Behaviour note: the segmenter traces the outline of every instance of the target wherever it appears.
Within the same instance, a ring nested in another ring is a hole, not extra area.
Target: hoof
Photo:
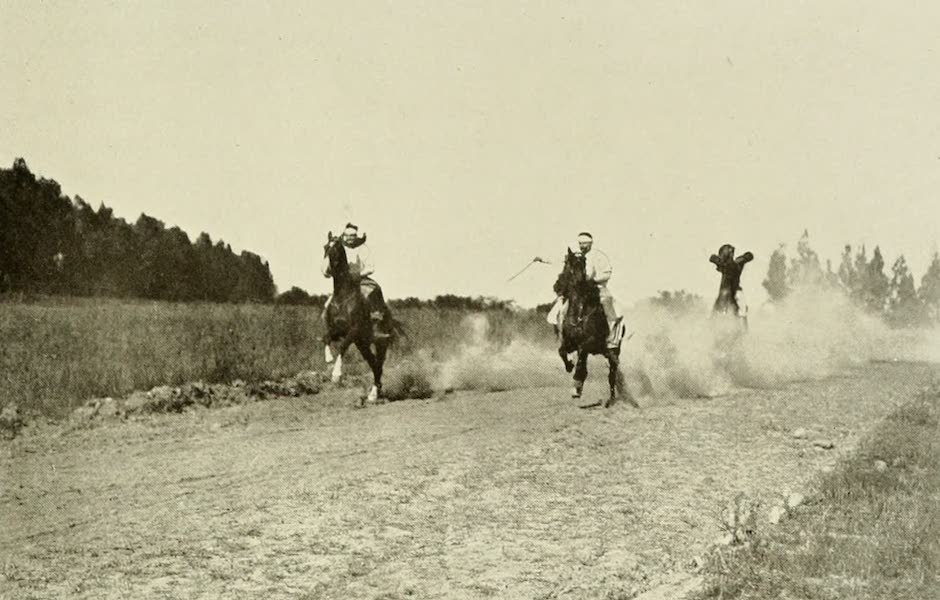
[[[375,403],[378,400],[379,394],[377,386],[373,385],[370,390],[367,396],[366,395],[366,400],[371,403]]]
[[[571,393],[571,397],[574,398],[580,398],[582,393],[581,389],[577,388],[579,387],[573,387]]]

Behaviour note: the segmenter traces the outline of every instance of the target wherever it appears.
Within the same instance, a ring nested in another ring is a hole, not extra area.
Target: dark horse
[[[329,260],[330,274],[333,280],[333,296],[325,314],[327,332],[324,337],[326,363],[335,362],[332,374],[333,381],[338,382],[342,374],[342,357],[350,345],[355,345],[373,372],[373,384],[367,397],[373,403],[381,394],[383,367],[389,346],[396,332],[401,332],[400,325],[388,315],[388,320],[392,326],[388,334],[380,335],[371,317],[370,309],[360,290],[359,281],[350,275],[345,249],[340,236],[334,237],[330,231],[323,255]]]
[[[721,278],[718,296],[713,306],[713,315],[725,314],[739,318],[743,329],[747,330],[747,318],[746,311],[743,315],[738,299],[738,292],[741,291],[740,281],[744,266],[754,258],[752,253],[746,252],[738,257],[734,256],[735,248],[729,244],[723,244],[716,255],[712,255],[709,260],[716,266],[716,270],[721,273]]]
[[[564,267],[554,286],[555,293],[564,298],[567,304],[561,324],[559,354],[568,372],[574,371],[574,388],[571,397],[580,398],[587,375],[587,361],[590,354],[605,356],[609,364],[608,384],[610,389],[608,399],[602,403],[605,408],[613,402],[619,393],[633,405],[638,406],[624,385],[624,379],[619,367],[620,346],[609,348],[607,341],[609,330],[596,283],[587,279],[584,254],[573,253],[569,248],[566,257]],[[577,353],[576,363],[572,363],[568,356],[573,352]]]

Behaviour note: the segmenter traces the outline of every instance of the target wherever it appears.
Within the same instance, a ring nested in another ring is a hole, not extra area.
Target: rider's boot
[[[608,327],[609,329],[607,339],[607,345],[608,349],[615,349],[619,347],[619,332],[620,318],[612,321],[608,321]]]

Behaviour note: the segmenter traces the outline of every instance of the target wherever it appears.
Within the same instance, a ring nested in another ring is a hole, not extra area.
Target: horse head
[[[724,263],[729,262],[734,260],[734,256],[735,248],[730,244],[724,244],[719,248],[718,255],[720,261]]]
[[[554,288],[556,294],[566,297],[570,297],[581,287],[586,279],[585,258],[583,254],[574,252],[569,248],[567,251],[562,270],[557,279]]]
[[[327,242],[324,246],[324,257],[329,260],[330,267],[330,271],[335,281],[341,278],[346,278],[348,275],[348,264],[346,254],[343,247],[342,236],[334,236],[331,231],[328,234]]]
[[[324,246],[324,257],[328,257],[333,246],[338,238],[332,235],[332,230],[328,232],[327,242]]]

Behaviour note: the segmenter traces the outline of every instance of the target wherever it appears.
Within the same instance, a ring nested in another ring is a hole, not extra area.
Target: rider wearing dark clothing
[[[740,316],[740,308],[736,294],[741,290],[740,281],[744,266],[754,258],[752,252],[746,252],[739,257],[734,256],[734,247],[729,244],[725,244],[719,250],[717,255],[712,255],[709,260],[715,264],[716,268],[721,274],[721,279],[718,297],[715,302],[713,309],[714,313],[731,313],[736,316]]]

